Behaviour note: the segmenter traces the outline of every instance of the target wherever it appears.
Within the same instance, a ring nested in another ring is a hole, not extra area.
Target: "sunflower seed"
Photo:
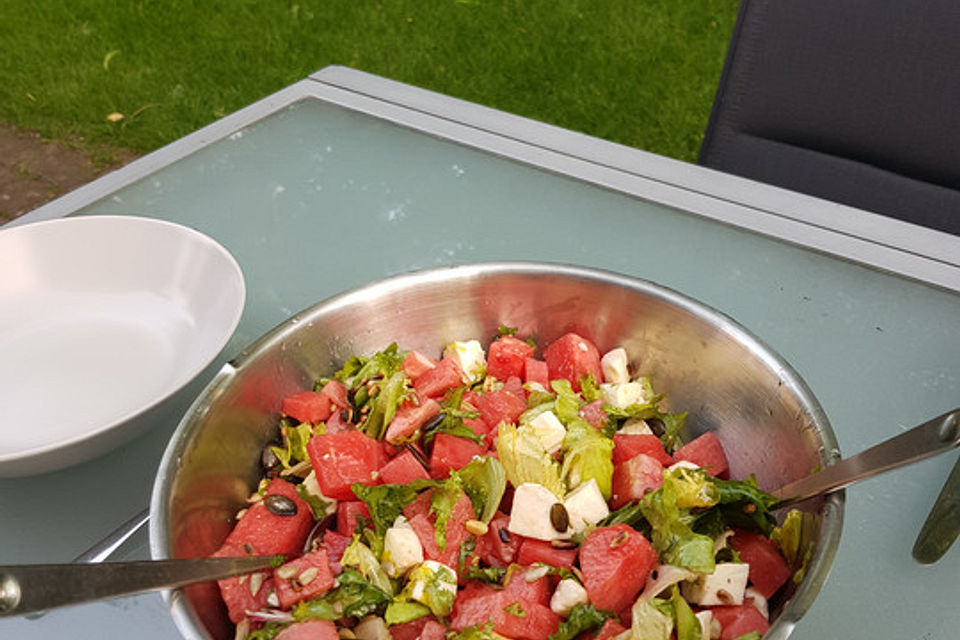
[[[547,565],[541,565],[541,566],[528,570],[524,575],[525,582],[529,583],[533,583],[547,575],[550,569]]]
[[[464,524],[465,529],[470,533],[478,536],[482,536],[488,532],[488,527],[483,521],[472,519],[466,521]]]
[[[255,598],[263,583],[264,577],[262,573],[255,573],[250,575],[249,582],[249,587],[251,595]]]
[[[275,572],[276,576],[281,579],[288,579],[293,577],[298,571],[297,567],[288,565],[278,568]]]
[[[578,546],[577,543],[571,540],[553,539],[550,543],[552,547],[556,549],[567,550],[576,548]]]
[[[613,538],[609,544],[609,548],[612,549],[619,547],[627,541],[630,535],[628,531],[623,531]]]
[[[569,526],[569,517],[566,507],[561,503],[557,502],[552,505],[550,511],[550,518],[553,528],[560,533],[566,532]]]
[[[319,570],[315,567],[311,567],[306,569],[298,575],[298,580],[302,585],[306,586],[312,582],[319,575]]]
[[[282,516],[291,516],[296,515],[298,509],[296,504],[289,498],[285,496],[274,494],[266,496],[263,500],[264,504],[268,510],[275,515]]]

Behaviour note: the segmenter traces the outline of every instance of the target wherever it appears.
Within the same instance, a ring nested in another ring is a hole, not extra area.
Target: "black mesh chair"
[[[955,234],[960,235],[960,0],[742,0],[739,13],[699,158],[702,165]]]

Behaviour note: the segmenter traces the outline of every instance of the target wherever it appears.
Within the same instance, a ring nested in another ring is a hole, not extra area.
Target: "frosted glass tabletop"
[[[703,301],[738,320],[791,362],[819,399],[831,421],[844,454],[849,455],[960,404],[960,294],[757,233],[634,193],[629,193],[465,144],[439,132],[404,126],[369,111],[311,97],[289,101],[167,163],[157,161],[132,180],[59,215],[124,214],[159,218],[189,225],[217,239],[238,259],[247,280],[248,302],[241,324],[219,362],[297,311],[331,295],[388,275],[429,267],[501,260],[539,260],[599,267],[654,281]],[[953,639],[960,624],[960,550],[955,549],[934,566],[920,567],[910,556],[912,541],[957,456],[950,454],[848,489],[844,531],[831,576],[792,638]],[[0,481],[0,562],[65,561],[144,506],[162,449],[182,412],[212,372],[212,367],[149,434],[119,450],[73,469],[34,478]],[[0,636],[45,637],[68,623],[80,637],[137,632],[138,637],[178,637],[157,596],[141,597],[59,611],[37,621],[0,620]],[[129,553],[144,556],[142,538]]]

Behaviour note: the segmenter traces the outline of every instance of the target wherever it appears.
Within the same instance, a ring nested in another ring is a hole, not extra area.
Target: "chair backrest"
[[[960,0],[742,0],[739,13],[699,158],[701,165],[960,235]]]

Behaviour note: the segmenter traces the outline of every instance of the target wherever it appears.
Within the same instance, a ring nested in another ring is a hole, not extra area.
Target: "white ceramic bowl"
[[[0,476],[19,476],[58,469],[94,457],[131,439],[146,423],[134,420],[182,388],[214,359],[237,327],[246,298],[243,277],[237,262],[221,245],[195,230],[164,221],[124,216],[86,216],[27,224],[0,231]]]

